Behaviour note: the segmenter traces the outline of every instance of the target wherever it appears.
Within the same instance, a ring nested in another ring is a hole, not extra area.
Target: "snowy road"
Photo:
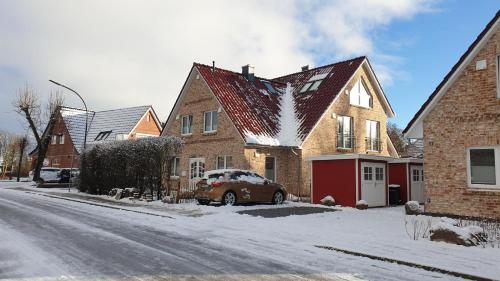
[[[184,224],[182,216],[175,219],[160,218],[50,198],[17,190],[0,188],[0,279],[47,280],[85,280],[122,279],[135,280],[285,280],[449,280],[453,277],[412,268],[313,248],[296,247],[288,243],[273,244],[252,240],[252,233],[242,233],[248,237],[248,245],[242,246],[241,238],[235,239],[228,237],[218,243],[209,238],[213,233],[198,230],[195,223]],[[236,227],[228,224],[229,229]],[[203,218],[198,218],[200,224]]]

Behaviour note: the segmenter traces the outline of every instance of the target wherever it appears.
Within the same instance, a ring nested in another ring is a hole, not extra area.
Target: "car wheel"
[[[273,195],[272,202],[274,204],[282,204],[284,200],[284,196],[282,192],[278,191]]]
[[[225,205],[231,206],[235,204],[236,204],[236,195],[235,193],[230,191],[231,192],[226,192],[223,196],[222,200],[222,204]]]
[[[208,200],[197,200],[198,204],[201,205],[207,205],[211,202]]]

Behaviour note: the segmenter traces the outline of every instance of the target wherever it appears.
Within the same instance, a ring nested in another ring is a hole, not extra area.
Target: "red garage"
[[[388,188],[389,184],[396,184],[400,185],[400,192],[399,196],[402,203],[406,202],[412,185],[409,176],[415,170],[414,167],[422,167],[422,159],[402,159],[389,157],[368,155],[364,154],[341,154],[337,155],[330,155],[311,157],[312,191],[312,203],[319,203],[322,198],[329,195],[333,196],[337,204],[345,206],[355,206],[358,200],[365,200],[370,207],[388,206]],[[421,178],[416,178],[415,187]]]

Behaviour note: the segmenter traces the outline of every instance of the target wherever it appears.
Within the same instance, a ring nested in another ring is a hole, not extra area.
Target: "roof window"
[[[307,82],[302,88],[300,91],[300,93],[302,93],[310,91],[316,91],[319,87],[323,80],[327,77],[328,73],[325,73],[321,74],[317,74],[311,77]]]
[[[272,85],[269,81],[262,81],[264,85],[265,85],[267,89],[271,94],[275,94],[276,92],[275,88]]]
[[[99,132],[95,139],[94,140],[94,141],[98,141],[105,140],[108,138],[112,131],[113,130],[108,130],[110,131],[103,131]]]

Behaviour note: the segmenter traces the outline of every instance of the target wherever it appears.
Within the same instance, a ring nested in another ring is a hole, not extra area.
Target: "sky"
[[[267,1],[123,1],[116,0],[64,1],[44,1],[0,0],[0,130],[20,134],[27,133],[25,122],[14,110],[12,103],[18,91],[28,85],[44,100],[59,88],[47,80],[52,79],[73,88],[81,94],[91,110],[102,110],[142,105],[153,105],[161,121],[165,121],[188,74],[193,62],[211,64],[214,60],[217,67],[240,71],[242,65],[253,64],[257,76],[271,78],[298,71],[302,65],[319,66],[362,55],[367,55],[397,116],[391,121],[403,128],[500,7],[500,1],[433,0]],[[81,101],[68,91],[63,91],[66,106],[82,108]]]

